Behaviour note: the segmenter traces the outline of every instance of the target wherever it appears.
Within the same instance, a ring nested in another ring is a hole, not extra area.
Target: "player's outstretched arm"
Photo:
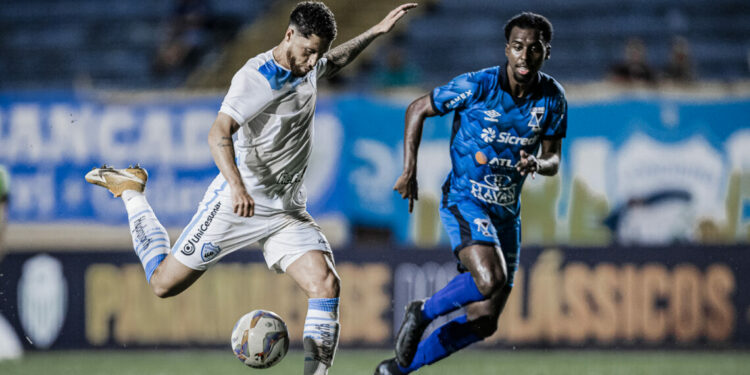
[[[390,31],[399,19],[400,19],[411,9],[416,7],[417,3],[408,3],[400,6],[391,11],[386,17],[377,24],[358,36],[330,50],[325,56],[328,60],[327,65],[326,76],[330,77],[334,75],[345,66],[355,59],[359,54],[363,50],[377,37]]]
[[[209,132],[208,137],[209,146],[214,160],[217,166],[229,185],[231,190],[234,212],[241,216],[248,217],[253,216],[254,212],[254,201],[247,191],[235,162],[235,151],[232,136],[239,128],[239,124],[232,117],[220,111]]]
[[[404,168],[402,174],[397,180],[394,186],[394,190],[398,191],[404,199],[409,199],[409,212],[413,211],[414,201],[418,199],[417,171],[417,158],[418,150],[421,140],[423,126],[425,118],[434,116],[438,114],[434,108],[429,95],[424,95],[411,103],[407,109],[405,119],[404,144]]]
[[[539,173],[540,175],[551,176],[555,175],[558,171],[561,158],[561,139],[542,140],[542,150],[541,154],[538,158],[533,155],[529,154],[522,150],[520,152],[520,159],[515,168],[523,175],[530,173],[534,176],[533,173]]]

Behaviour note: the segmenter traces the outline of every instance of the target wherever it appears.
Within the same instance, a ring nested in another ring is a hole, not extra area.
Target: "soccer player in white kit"
[[[108,188],[116,197],[121,195],[127,209],[134,248],[142,263],[149,283],[156,295],[163,298],[181,293],[201,276],[206,269],[225,255],[256,242],[261,243],[268,268],[287,274],[303,289],[310,299],[303,337],[305,356],[304,374],[326,374],[333,361],[338,339],[339,278],[335,270],[330,245],[306,209],[306,194],[302,183],[312,148],[313,119],[316,103],[318,78],[331,76],[349,63],[375,38],[391,30],[397,21],[417,5],[412,3],[402,5],[391,11],[383,20],[355,38],[328,51],[337,31],[333,13],[321,2],[302,2],[291,12],[289,25],[282,40],[276,47],[249,60],[235,75],[208,136],[211,152],[220,173],[210,185],[195,215],[171,248],[168,234],[157,219],[144,194],[148,173],[138,166],[122,169],[107,167],[95,168],[86,175],[86,181]]]

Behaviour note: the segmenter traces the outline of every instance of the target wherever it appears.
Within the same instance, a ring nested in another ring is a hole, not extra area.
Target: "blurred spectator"
[[[673,39],[671,47],[669,61],[665,68],[663,73],[666,80],[676,83],[689,83],[695,80],[696,76],[692,59],[690,52],[690,48],[689,43],[686,38],[677,36]]]
[[[168,28],[165,39],[159,48],[153,66],[154,73],[161,74],[169,73],[184,68],[190,68],[196,65],[202,55],[209,46],[211,38],[209,27],[211,12],[210,6],[206,0],[178,0],[170,16]]]
[[[417,66],[407,60],[405,50],[401,47],[395,44],[388,47],[385,56],[384,63],[373,73],[372,80],[373,85],[379,88],[387,88],[400,87],[414,85],[420,82],[421,78],[421,72]]]
[[[626,41],[624,55],[624,60],[614,65],[610,68],[610,74],[613,81],[625,83],[647,83],[651,84],[656,82],[656,75],[653,68],[648,64],[646,47],[642,40],[638,38],[631,38]]]

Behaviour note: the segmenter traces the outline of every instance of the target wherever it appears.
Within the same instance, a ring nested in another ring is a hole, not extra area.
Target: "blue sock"
[[[403,373],[407,374],[427,365],[434,363],[467,346],[484,339],[472,331],[466,315],[462,315],[441,326],[431,333],[427,338],[420,342],[417,351],[413,360],[409,367],[405,368],[398,366]]]
[[[470,273],[466,272],[458,275],[451,280],[447,285],[425,301],[423,308],[423,317],[429,320],[432,320],[439,316],[446,314],[473,302],[484,300],[485,298],[478,289]]]

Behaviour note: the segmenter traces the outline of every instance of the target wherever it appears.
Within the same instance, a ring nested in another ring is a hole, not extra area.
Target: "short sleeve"
[[[558,139],[566,137],[567,123],[567,102],[563,93],[561,93],[552,104],[551,118],[549,120],[549,124],[543,136],[544,139]]]
[[[447,84],[433,89],[430,96],[432,105],[437,112],[442,115],[454,110],[459,110],[465,108],[470,104],[476,101],[480,93],[480,84],[475,73],[466,73],[455,78]]]
[[[328,59],[324,57],[319,59],[315,66],[317,79],[322,77],[327,73],[328,69]]]
[[[241,125],[255,117],[259,113],[270,103],[273,98],[273,92],[267,79],[255,69],[243,68],[234,75],[229,89],[221,105],[220,112],[227,114],[234,119],[237,123]]]

